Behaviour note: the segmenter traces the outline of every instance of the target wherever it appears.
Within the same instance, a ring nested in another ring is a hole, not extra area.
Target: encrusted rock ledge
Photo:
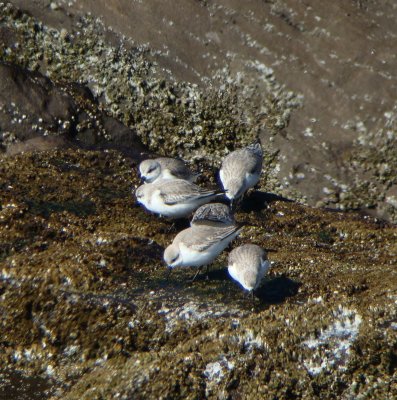
[[[115,151],[98,152],[71,149],[32,154],[28,153],[1,159],[0,168],[0,293],[1,327],[0,364],[53,378],[53,398],[72,399],[191,398],[264,398],[391,399],[396,397],[397,339],[397,228],[375,219],[352,213],[340,213],[311,208],[267,194],[264,190],[250,193],[236,219],[247,225],[236,243],[250,241],[265,246],[273,263],[269,278],[259,290],[254,304],[226,274],[226,251],[212,267],[209,277],[190,284],[191,269],[176,269],[167,282],[161,252],[179,228],[136,207],[131,191],[139,182],[132,162]]]

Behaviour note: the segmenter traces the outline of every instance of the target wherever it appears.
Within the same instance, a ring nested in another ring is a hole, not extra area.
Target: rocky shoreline
[[[209,279],[189,284],[190,270],[179,269],[166,282],[162,251],[178,228],[145,212],[135,205],[130,190],[139,181],[130,162],[115,151],[100,152],[68,150],[19,155],[2,160],[0,185],[4,194],[1,212],[2,255],[1,259],[2,363],[56,379],[57,395],[63,398],[187,398],[267,395],[272,397],[329,398],[393,398],[396,334],[396,228],[381,221],[351,213],[329,212],[275,199],[259,191],[251,194],[235,219],[247,225],[239,241],[249,240],[270,250],[269,257],[273,263],[269,281],[258,291],[255,306],[226,274],[226,253],[212,267]]]
[[[176,398],[391,399],[396,398],[397,338],[397,235],[394,193],[396,187],[395,116],[389,113],[385,125],[361,135],[345,152],[334,149],[331,136],[326,154],[337,154],[335,166],[323,157],[329,177],[310,154],[325,155],[289,130],[297,115],[307,116],[306,97],[277,82],[275,70],[265,69],[261,62],[241,66],[238,51],[227,73],[219,74],[222,68],[194,83],[182,79],[181,59],[166,71],[164,57],[152,48],[132,42],[130,37],[120,38],[119,33],[72,2],[49,2],[45,6],[23,0],[0,4],[0,297],[0,363],[10,371],[22,371],[32,378],[40,398],[85,399]],[[187,222],[170,223],[147,213],[136,205],[132,193],[139,183],[136,164],[149,153],[184,157],[202,175],[200,184],[216,187],[218,162],[230,151],[250,142],[258,134],[265,145],[263,176],[258,189],[249,193],[235,217],[246,226],[236,245],[249,241],[268,249],[272,265],[269,278],[257,292],[254,304],[227,275],[225,251],[212,266],[209,277],[190,284],[191,269],[175,270],[168,282],[161,254],[172,238]],[[391,221],[357,212],[332,210],[328,208],[369,210]],[[309,162],[306,166],[296,163],[286,170],[296,155]],[[269,18],[287,16],[272,6]],[[248,27],[237,17],[234,24],[243,32]],[[246,75],[239,77],[231,70],[241,67]],[[209,53],[216,38],[209,38]],[[316,190],[328,188],[319,198]],[[207,11],[208,2],[198,2]],[[366,19],[361,8],[356,14]],[[167,22],[169,35],[173,25]]]

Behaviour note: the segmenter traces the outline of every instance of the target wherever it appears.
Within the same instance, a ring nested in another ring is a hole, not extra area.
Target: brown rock
[[[76,110],[75,104],[69,95],[58,88],[47,78],[39,73],[28,71],[16,65],[5,64],[0,63],[0,125],[3,132],[13,132],[13,140],[25,140],[37,136],[45,134],[64,134],[71,137],[74,129],[73,122],[75,118]]]

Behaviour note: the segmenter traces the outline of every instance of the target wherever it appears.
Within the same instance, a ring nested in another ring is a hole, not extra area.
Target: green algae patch
[[[246,225],[233,246],[250,241],[267,249],[272,265],[269,276],[257,292],[254,303],[226,273],[227,251],[211,267],[208,279],[203,275],[194,283],[189,282],[194,269],[175,269],[168,280],[162,259],[163,249],[188,222],[172,223],[149,213],[137,206],[132,192],[139,183],[136,169],[131,161],[115,151],[101,152],[68,150],[19,155],[2,159],[0,170],[1,203],[0,230],[1,362],[8,366],[53,377],[59,390],[55,396],[67,399],[110,398],[207,398],[259,397],[286,398],[393,397],[397,336],[396,319],[397,279],[395,271],[397,228],[376,219],[352,213],[329,212],[275,199],[272,195],[253,191],[248,194],[236,216],[236,220]]]

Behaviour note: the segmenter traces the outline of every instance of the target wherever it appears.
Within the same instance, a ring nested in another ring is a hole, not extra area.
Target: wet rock
[[[21,141],[42,135],[57,134],[71,137],[74,127],[73,121],[76,114],[76,108],[72,99],[58,88],[47,78],[41,74],[25,70],[16,65],[6,64],[0,64],[0,124],[2,132],[2,142],[4,146],[10,142]]]
[[[25,151],[42,151],[54,148],[82,147],[95,149],[119,149],[133,158],[140,159],[143,147],[135,132],[107,114],[98,108],[98,104],[88,88],[75,84],[66,85],[56,84],[38,72],[33,72],[13,64],[0,64],[0,143],[3,150],[10,156]]]
[[[235,218],[246,225],[241,237],[232,245],[253,242],[267,248],[272,265],[268,279],[257,292],[254,304],[229,277],[226,271],[227,251],[213,264],[208,281],[203,275],[194,284],[188,281],[193,271],[187,268],[176,269],[167,281],[161,254],[177,231],[171,224],[136,206],[130,190],[139,183],[136,169],[131,169],[129,161],[116,151],[98,152],[79,150],[66,150],[22,154],[2,159],[0,165],[0,185],[2,196],[0,215],[0,283],[2,335],[0,357],[2,364],[51,377],[56,381],[55,398],[73,399],[96,398],[187,398],[194,397],[225,398],[231,397],[328,398],[359,397],[392,398],[395,394],[391,380],[395,370],[397,336],[395,307],[396,227],[367,216],[318,210],[256,192],[249,194]]]
[[[54,149],[77,148],[77,146],[69,140],[62,136],[40,136],[24,140],[9,144],[6,146],[6,156],[13,156],[19,153],[26,152],[48,151],[49,150]]]

